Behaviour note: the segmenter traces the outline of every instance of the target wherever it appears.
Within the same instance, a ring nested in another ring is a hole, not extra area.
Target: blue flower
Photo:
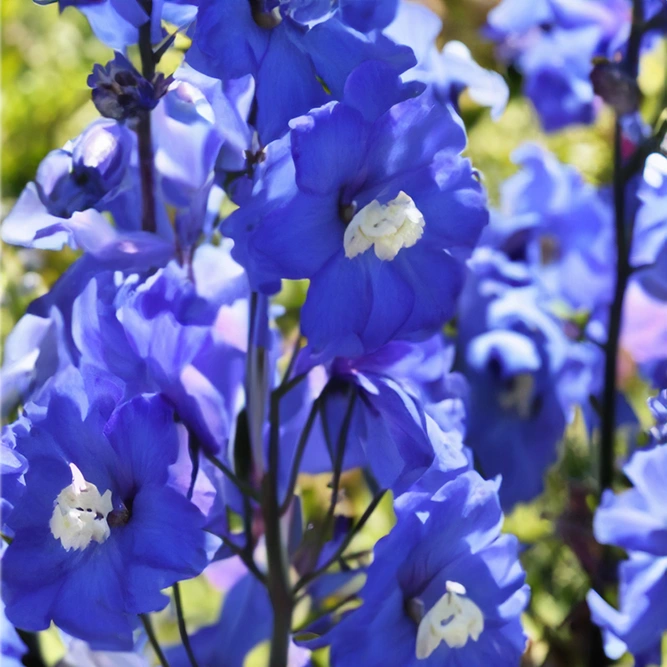
[[[411,50],[394,43],[373,27],[385,27],[393,17],[396,0],[386,0],[371,3],[360,0],[343,0],[335,12],[323,14],[328,8],[321,2],[281,2],[253,3],[243,0],[203,0],[200,4],[193,44],[187,55],[187,62],[197,70],[224,81],[250,75],[254,78],[256,86],[256,111],[254,124],[258,132],[261,145],[265,145],[283,135],[288,129],[289,121],[333,99],[341,99],[346,79],[352,70],[364,61],[381,60],[393,66],[398,73],[415,64]],[[299,23],[301,11],[304,20],[319,14],[322,19],[314,25],[306,26]],[[371,31],[365,34],[347,26],[347,20],[357,28]]]
[[[160,396],[141,395],[115,408],[110,384],[99,389],[99,398],[90,403],[74,374],[64,380],[67,392],[55,384],[45,407],[34,405],[25,407],[30,422],[16,427],[16,450],[28,460],[25,491],[8,519],[15,536],[3,559],[2,578],[7,617],[18,627],[32,631],[45,630],[52,621],[72,636],[84,639],[97,649],[131,649],[139,614],[162,609],[168,600],[160,591],[180,580],[198,575],[207,564],[211,539],[204,531],[205,516],[185,496],[190,478],[186,431],[174,422],[173,411]]]
[[[357,358],[335,358],[325,369],[318,367],[314,370],[310,389],[304,391],[303,385],[289,392],[286,399],[299,405],[300,410],[292,418],[294,423],[281,440],[284,460],[282,470],[290,471],[290,460],[313,399],[317,398],[319,411],[315,418],[300,470],[312,474],[332,471],[340,442],[344,448],[343,470],[359,467],[369,471],[381,488],[397,491],[405,488],[431,467],[452,475],[469,468],[469,462],[456,419],[439,419],[445,428],[441,428],[422,403],[419,387],[426,376],[434,384],[445,379],[441,376],[435,377],[424,367],[421,346],[408,343],[392,343],[369,355]],[[447,391],[434,392],[443,403],[449,401],[450,405],[438,407],[446,414],[455,412],[456,408],[450,404],[461,400],[455,395],[444,397]],[[351,409],[346,439],[340,440],[350,405]],[[297,364],[297,372],[309,361],[307,349]],[[322,379],[322,371],[329,377]]]
[[[274,13],[289,17],[295,21],[304,25],[315,24],[333,15],[337,16],[343,24],[365,33],[375,29],[381,29],[387,26],[392,20],[396,12],[398,0],[377,0],[373,2],[366,0],[315,0],[268,0],[265,4],[265,12],[273,11]]]
[[[667,198],[667,158],[660,153],[652,153],[647,158],[643,174],[637,189],[637,197],[640,203],[636,219],[636,239],[633,243],[632,264],[643,269],[637,273],[637,279],[645,291],[651,296],[662,301],[667,301],[667,283],[665,267],[667,266],[667,226],[665,222],[664,209]]]
[[[101,120],[93,123],[78,137],[63,148],[49,153],[40,165],[35,182],[27,185],[14,208],[3,222],[2,229],[3,240],[7,243],[26,245],[49,249],[57,249],[67,242],[68,224],[75,228],[97,223],[97,218],[87,215],[88,209],[106,210],[123,185],[130,160],[133,144],[133,135],[123,126],[113,121]]]
[[[452,317],[462,281],[462,261],[474,246],[487,218],[484,195],[469,161],[459,157],[465,145],[465,133],[448,109],[430,103],[425,97],[409,98],[411,87],[399,84],[393,70],[375,62],[362,65],[347,81],[345,102],[329,104],[293,121],[290,136],[267,147],[267,158],[257,173],[253,197],[224,222],[224,231],[236,241],[232,254],[247,269],[252,286],[268,293],[278,290],[282,278],[309,278],[311,283],[302,314],[302,330],[313,350],[325,356],[356,356],[371,351],[396,338],[426,338]]]
[[[536,144],[525,144],[512,154],[512,160],[522,168],[502,185],[500,211],[494,215],[481,241],[501,250],[512,260],[526,264],[532,278],[539,287],[545,302],[564,305],[571,311],[591,312],[606,307],[611,301],[615,276],[613,269],[613,211],[609,204],[596,189],[586,183],[575,168],[561,163],[550,153]]]
[[[590,75],[593,56],[611,56],[620,45],[621,37],[630,20],[630,4],[625,0],[614,0],[607,2],[596,0],[582,0],[575,2],[568,0],[504,0],[489,13],[487,34],[500,44],[499,55],[504,61],[514,63],[524,76],[524,90],[535,106],[545,131],[555,131],[573,123],[591,123],[595,117],[596,107]]]
[[[397,524],[389,535],[376,544],[374,561],[368,570],[368,579],[360,594],[363,601],[361,607],[351,612],[329,633],[314,642],[314,647],[331,643],[332,665],[364,664],[370,667],[391,664],[406,667],[432,666],[501,667],[518,665],[526,644],[519,617],[528,600],[528,587],[524,585],[525,576],[517,557],[517,541],[513,536],[501,535],[502,516],[497,495],[497,482],[484,480],[473,470],[444,483],[439,473],[428,473],[417,485],[396,499]]]
[[[218,453],[227,449],[234,428],[237,411],[243,406],[243,378],[247,340],[248,284],[243,269],[229,257],[228,243],[218,247],[203,245],[196,250],[191,267],[181,267],[175,261],[143,281],[134,275],[121,282],[113,272],[102,273],[89,282],[74,302],[72,309],[72,334],[81,367],[95,367],[122,380],[126,399],[137,393],[159,391],[172,402],[180,417],[197,436],[201,445],[209,451]]]
[[[510,281],[488,276],[494,268],[509,263],[501,256],[478,253],[473,264],[473,274],[461,301],[459,343],[464,372],[470,384],[465,443],[470,446],[481,469],[486,476],[502,475],[500,498],[504,508],[511,508],[515,503],[529,501],[542,491],[544,473],[557,457],[556,447],[576,405],[586,402],[597,386],[600,353],[593,345],[570,341],[563,332],[561,323],[539,306],[538,293],[531,285],[511,286]]]
[[[610,658],[618,658],[627,650],[635,656],[638,665],[660,662],[660,647],[663,632],[667,629],[667,447],[660,445],[650,450],[636,452],[623,470],[635,487],[618,495],[606,490],[595,516],[594,531],[598,542],[618,546],[628,551],[629,559],[620,564],[620,611],[613,608],[594,591],[589,592],[587,598],[594,621],[605,630],[605,651]]]
[[[443,104],[451,104],[457,109],[459,95],[467,89],[469,96],[477,103],[491,108],[491,116],[497,120],[503,112],[509,97],[509,89],[503,78],[499,73],[480,67],[474,60],[469,50],[463,43],[456,41],[447,42],[441,52],[437,47],[436,40],[442,30],[442,20],[424,5],[404,0],[400,0],[398,13],[393,23],[384,32],[397,42],[411,47],[417,59],[417,65],[401,75],[404,81],[419,81],[428,85],[437,100]]]
[[[206,573],[210,581],[225,592],[225,596],[220,617],[216,624],[201,629],[192,635],[191,642],[194,654],[200,667],[217,667],[223,664],[227,667],[242,667],[249,652],[260,644],[271,639],[273,620],[273,613],[266,587],[241,564],[237,556],[212,565]],[[287,667],[304,667],[310,664],[310,651],[290,643]],[[191,664],[183,647],[178,647],[167,650],[167,657],[172,667],[187,667]]]
[[[161,26],[162,18],[178,26],[185,26],[195,18],[197,1],[188,4],[180,0],[156,0],[153,4],[153,10],[150,17],[146,12],[144,4],[139,0],[58,0],[60,11],[69,6],[76,7],[86,16],[95,35],[109,47],[123,51],[127,46],[137,43],[139,36],[139,28],[151,19],[151,40],[153,44],[159,42],[165,33]],[[42,4],[53,0],[37,0]]]

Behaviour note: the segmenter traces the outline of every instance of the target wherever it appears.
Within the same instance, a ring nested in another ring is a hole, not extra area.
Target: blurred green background
[[[60,146],[79,133],[96,115],[85,81],[94,63],[108,61],[113,53],[93,37],[85,19],[72,8],[59,15],[56,4],[40,7],[27,0],[2,0],[2,216],[7,213],[47,152]],[[563,446],[560,462],[551,470],[546,493],[532,505],[518,508],[507,521],[507,529],[517,534],[525,545],[523,558],[534,595],[525,619],[532,639],[524,667],[543,665],[547,667],[576,667],[581,664],[589,636],[583,600],[590,583],[582,562],[597,550],[589,540],[595,470],[583,425],[580,419],[571,428]],[[509,77],[513,95],[507,110],[499,122],[491,122],[488,112],[465,100],[462,109],[469,132],[469,154],[483,174],[492,203],[497,203],[500,183],[515,170],[509,156],[525,140],[544,141],[563,161],[575,164],[592,183],[607,183],[611,172],[612,117],[604,112],[595,127],[576,128],[547,137],[541,131],[529,103],[520,97],[517,76],[500,69]],[[3,246],[0,285],[0,335],[3,340],[32,299],[45,292],[77,254],[71,251],[49,253]],[[480,38],[479,29],[495,0],[432,0],[427,3],[444,17],[442,40],[459,39],[467,45],[482,65],[497,68],[491,46]],[[649,104],[659,94],[664,78],[664,50],[660,50],[644,62],[642,87]],[[186,586],[190,615],[195,623],[204,622],[202,600],[212,600],[193,584]],[[360,513],[368,499],[353,478],[349,481],[350,514]],[[387,532],[389,525],[386,513],[371,524],[365,539]],[[166,635],[175,638],[175,626],[167,611],[164,624]],[[175,52],[162,67],[174,69],[180,56]],[[293,296],[286,295],[287,304],[299,295],[296,289]]]

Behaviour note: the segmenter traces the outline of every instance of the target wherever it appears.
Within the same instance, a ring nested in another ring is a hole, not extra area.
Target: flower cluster
[[[467,152],[466,107],[499,120],[511,93],[501,74],[479,65],[461,41],[439,42],[442,19],[424,6],[403,0],[100,0],[59,0],[82,11],[99,39],[117,51],[108,63],[95,65],[87,81],[99,117],[63,148],[49,152],[1,225],[3,242],[40,250],[76,249],[80,255],[47,292],[33,302],[7,339],[3,368],[2,531],[3,656],[18,660],[27,649],[15,632],[38,633],[55,624],[73,664],[150,665],[149,648],[163,665],[240,666],[268,641],[271,667],[311,664],[312,652],[328,646],[332,665],[518,666],[528,642],[520,619],[530,600],[517,537],[502,533],[503,513],[538,497],[578,414],[612,465],[616,422],[625,423],[617,360],[626,354],[638,379],[654,389],[667,389],[666,354],[655,342],[667,340],[665,261],[667,257],[667,161],[649,127],[637,116],[638,94],[623,107],[618,79],[636,86],[636,59],[664,24],[665,7],[648,3],[642,21],[631,23],[630,1],[504,0],[489,13],[487,28],[505,61],[515,64],[547,130],[591,120],[604,102],[618,114],[616,179],[612,188],[597,188],[541,146],[525,143],[512,157],[520,169],[501,186],[499,207],[489,207],[484,179]],[[594,592],[588,595],[593,621],[604,628],[608,656],[630,651],[640,661],[654,658],[664,624],[667,496],[663,393],[651,403],[657,417],[650,450],[637,452],[624,470],[636,488],[616,497],[607,478],[595,522],[595,538],[630,551],[621,567],[620,613]],[[226,595],[215,616],[186,625],[180,582],[193,579]],[[175,612],[181,642],[162,649],[152,625]],[[189,39],[182,64],[164,72],[162,58],[181,32]],[[604,56],[623,76],[592,70],[592,56]],[[635,323],[656,311],[662,319],[646,330]],[[385,528],[369,528],[381,514]]]

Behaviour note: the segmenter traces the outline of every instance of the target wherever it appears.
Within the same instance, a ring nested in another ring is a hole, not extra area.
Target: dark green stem
[[[192,648],[186,626],[184,616],[179,584],[176,582],[173,586],[173,594],[177,617],[177,621],[180,637],[185,650],[192,667],[199,667]]]
[[[265,527],[265,534],[268,570],[267,588],[273,611],[273,626],[269,665],[273,667],[286,667],[290,640],[294,601],[289,576],[289,559],[282,532],[280,504],[278,497],[278,471],[280,438],[279,397],[274,393],[270,400],[269,467],[262,480],[262,511]]]
[[[151,623],[149,614],[140,614],[140,617],[147,635],[150,644],[157,657],[159,662],[162,667],[170,667],[168,662],[160,646]]]
[[[139,113],[136,129],[138,145],[139,167],[141,182],[142,206],[142,230],[149,232],[156,232],[156,226],[154,156],[152,143],[151,124],[151,113],[148,109]],[[152,0],[144,0],[142,5],[148,16],[148,21],[139,27],[139,47],[143,77],[148,81],[152,81],[155,74],[155,60],[152,48],[151,35],[151,20],[153,5]]]

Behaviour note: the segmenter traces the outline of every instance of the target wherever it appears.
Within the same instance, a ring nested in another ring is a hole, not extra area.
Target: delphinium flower
[[[512,160],[522,168],[502,185],[500,210],[492,216],[491,223],[485,230],[482,242],[502,251],[513,261],[527,265],[531,276],[540,288],[544,301],[568,310],[570,315],[577,312],[589,313],[608,306],[611,300],[614,275],[613,270],[613,226],[611,206],[594,187],[586,183],[576,168],[561,163],[545,149],[535,144],[525,144],[512,154]]]
[[[124,50],[128,45],[136,44],[139,39],[139,29],[150,21],[150,37],[153,44],[158,43],[166,33],[161,26],[162,19],[181,27],[186,26],[195,18],[197,2],[188,3],[181,0],[167,0],[150,4],[152,11],[147,13],[147,4],[139,0],[57,0],[61,12],[68,7],[76,7],[86,16],[95,35],[112,49]],[[39,0],[39,4],[46,4],[43,0]],[[153,8],[158,7],[159,11]],[[56,0],[46,0],[52,2]]]
[[[76,232],[78,228],[96,224],[99,219],[90,210],[112,210],[114,201],[124,187],[129,187],[127,176],[133,147],[133,137],[131,132],[121,124],[114,121],[101,119],[93,123],[77,138],[66,144],[64,148],[50,152],[39,166],[35,182],[28,184],[2,226],[3,241],[7,243],[32,246],[46,249],[59,249],[69,240],[68,235]],[[121,226],[128,223],[121,217],[119,222]]]
[[[156,391],[162,392],[178,411],[180,417],[197,436],[201,445],[213,453],[227,449],[238,411],[243,404],[242,385],[247,342],[248,284],[243,270],[229,255],[228,243],[218,247],[204,244],[196,250],[191,267],[181,267],[175,260],[148,278],[132,276],[121,282],[111,271],[92,279],[73,304],[72,335],[80,366],[96,367],[122,380],[126,399],[137,393]]]
[[[95,266],[111,263],[118,268],[128,264],[143,267],[164,264],[174,254],[171,228],[164,212],[158,228],[166,238],[141,232],[139,189],[136,169],[133,165],[136,142],[132,133],[122,123],[101,119],[93,123],[76,139],[61,150],[53,151],[43,160],[38,170],[35,183],[28,184],[2,225],[2,240],[7,243],[56,251],[66,244],[86,251],[96,259]],[[117,226],[112,226],[101,212],[110,212]]]
[[[595,56],[611,57],[626,37],[631,17],[631,6],[627,0],[581,0],[575,3],[564,0],[543,0],[539,2],[524,0],[504,0],[488,14],[487,35],[499,44],[498,54],[502,60],[515,64],[524,77],[524,91],[535,107],[545,130],[554,131],[573,123],[591,123],[596,115],[596,102],[590,76],[593,66],[592,61]]]
[[[424,665],[480,667],[491,665],[501,667],[518,665],[525,646],[525,639],[519,617],[529,598],[523,571],[518,560],[516,537],[501,535],[502,515],[497,494],[498,482],[483,480],[475,471],[468,471],[449,481],[436,472],[428,474],[395,501],[397,523],[389,535],[378,542],[365,586],[361,591],[362,605],[344,616],[342,621],[312,646],[331,642],[331,665],[365,664],[369,667],[391,664],[413,667]]]
[[[92,277],[85,278],[59,307],[52,307],[49,319],[26,314],[28,331],[46,329],[48,334],[26,342],[22,364],[26,381],[15,385],[15,400],[23,403],[36,398],[50,376],[62,377],[74,367],[94,381],[111,382],[126,401],[138,394],[160,392],[188,429],[196,451],[216,455],[233,469],[233,446],[238,416],[244,406],[243,377],[246,360],[248,307],[248,284],[243,269],[229,256],[229,241],[218,246],[204,244],[198,247],[189,266],[183,268],[175,260],[151,275],[137,274],[126,276],[116,270],[96,271]],[[196,489],[200,506],[207,509],[210,523],[223,531],[227,525],[225,503],[229,502],[230,484],[202,455],[200,466],[218,490],[215,512],[209,512],[213,488],[209,484]]]
[[[435,41],[442,30],[442,20],[426,6],[409,0],[401,0],[395,20],[384,32],[397,42],[411,47],[417,59],[417,65],[401,75],[404,81],[416,80],[426,84],[440,103],[453,105],[458,108],[458,97],[465,89],[476,103],[491,108],[492,118],[497,119],[502,114],[509,98],[509,89],[500,73],[485,69],[476,63],[469,50],[461,41],[449,41],[440,52]]]
[[[643,174],[632,183],[630,191],[636,191],[636,202],[633,201],[634,229],[630,260],[633,270],[625,294],[620,344],[625,354],[629,355],[643,377],[651,382],[653,387],[662,389],[667,386],[667,354],[664,347],[667,342],[667,283],[665,279],[665,260],[667,253],[667,159],[659,153],[651,153],[646,159]]]
[[[512,263],[501,255],[480,252],[474,260],[472,274],[461,301],[459,312],[459,349],[470,388],[466,427],[466,443],[473,451],[476,461],[486,476],[503,475],[500,496],[503,507],[508,509],[518,502],[529,501],[542,491],[544,475],[548,466],[555,462],[557,454],[556,445],[560,440],[577,404],[587,401],[597,381],[596,369],[600,362],[599,350],[591,344],[578,343],[567,338],[561,322],[540,306],[539,293],[531,284],[510,287],[512,281],[502,271],[513,271]]]
[[[647,158],[642,176],[637,189],[637,196],[639,203],[636,220],[637,238],[633,245],[632,262],[639,270],[636,277],[641,286],[652,298],[667,302],[667,281],[665,277],[665,268],[667,264],[667,219],[665,215],[665,205],[667,201],[667,157],[660,153],[652,153]]]
[[[617,495],[610,490],[605,491],[595,516],[594,529],[596,539],[603,544],[610,544],[626,549],[629,557],[619,565],[620,590],[619,595],[619,611],[611,606],[595,591],[589,591],[587,598],[593,619],[604,631],[606,654],[615,660],[628,651],[632,653],[638,666],[661,663],[661,638],[667,627],[667,447],[660,445],[646,451],[637,451],[623,470],[635,487]]]
[[[48,316],[42,317],[28,313],[21,317],[4,341],[3,362],[0,370],[2,416],[7,419],[12,411],[38,387],[42,386],[49,378],[71,363],[69,356],[65,348],[62,333],[62,317],[55,308]]]
[[[250,139],[250,130],[245,121],[248,111],[247,97],[251,81],[238,82],[224,90],[222,84],[184,68],[166,80],[161,74],[148,82],[123,55],[118,53],[106,66],[96,65],[89,79],[95,104],[106,118],[94,122],[76,139],[61,150],[50,153],[40,166],[35,183],[28,185],[2,226],[2,239],[8,243],[47,249],[59,249],[65,244],[85,250],[97,259],[96,265],[120,268],[129,263],[140,269],[162,266],[175,255],[185,263],[190,260],[193,247],[202,235],[210,236],[219,201],[219,193],[210,212],[209,202],[219,160],[222,170],[240,169],[245,161],[244,152]],[[140,116],[151,113],[155,185],[155,234],[142,232],[142,177],[135,130]],[[113,226],[98,212],[111,214]],[[205,93],[196,86],[200,83],[207,88]]]
[[[309,278],[311,282],[301,316],[301,328],[312,350],[324,356],[355,356],[375,350],[392,339],[428,337],[453,315],[463,276],[462,258],[469,254],[487,220],[485,198],[470,162],[459,155],[465,146],[465,133],[450,110],[432,103],[424,96],[410,98],[411,88],[399,83],[393,69],[378,63],[366,63],[356,70],[347,81],[344,102],[328,104],[293,121],[289,136],[266,147],[266,159],[256,174],[253,197],[224,222],[223,231],[235,240],[233,255],[247,270],[252,287],[270,293],[278,290],[282,278]]]
[[[297,387],[286,397],[300,405],[299,415],[292,418],[296,427],[292,433],[286,433],[282,441],[283,454],[282,469],[289,472],[291,459],[309,410],[316,409],[301,467],[303,473],[320,473],[335,469],[338,457],[344,470],[359,467],[367,470],[382,488],[403,489],[431,467],[454,475],[470,466],[456,418],[440,420],[444,428],[428,413],[416,388],[423,382],[419,376],[421,359],[407,360],[411,354],[418,358],[423,352],[419,344],[403,343],[390,343],[374,353],[356,358],[338,357],[324,367],[314,368],[311,388]],[[308,350],[296,364],[296,373],[309,366]],[[453,394],[445,398],[446,391],[434,392],[441,401],[460,401],[462,397]],[[396,370],[403,361],[404,380]],[[438,380],[445,382],[444,377],[428,377],[435,384]],[[450,404],[452,414],[457,408]]]
[[[124,279],[115,272],[98,273],[86,286],[72,304],[71,333],[77,367],[107,375],[120,385],[125,399],[147,392],[160,392],[187,428],[201,469],[218,490],[215,512],[206,510],[210,525],[223,532],[227,529],[227,505],[236,498],[235,510],[243,507],[236,488],[206,458],[205,454],[218,456],[230,469],[234,469],[234,445],[238,417],[245,405],[243,381],[248,340],[248,282],[243,270],[229,255],[229,241],[218,246],[203,244],[198,247],[189,266],[183,268],[174,260],[150,276],[130,276]],[[212,488],[202,488],[202,507],[209,508]]]
[[[323,2],[230,0],[225,2],[204,0],[200,3],[193,43],[187,54],[187,62],[199,71],[222,80],[235,79],[250,74],[255,79],[256,89],[254,123],[262,146],[288,132],[288,121],[333,99],[342,99],[346,78],[357,65],[370,60],[383,61],[400,73],[415,64],[411,49],[396,44],[379,31],[392,20],[397,0],[384,0],[372,3],[351,1],[336,3]]]
[[[270,640],[272,628],[272,609],[266,588],[241,562],[237,556],[214,564],[205,571],[205,576],[214,587],[223,591],[225,595],[219,620],[213,625],[201,628],[191,638],[192,649],[200,667],[217,667],[222,664],[228,667],[243,667],[249,653],[261,644]],[[304,667],[311,664],[309,651],[290,642],[287,667]],[[190,661],[182,645],[166,651],[166,655],[172,667],[189,667]]]
[[[179,580],[198,575],[208,563],[208,553],[218,542],[204,531],[205,516],[186,496],[191,475],[186,430],[174,422],[174,412],[159,395],[140,395],[123,404],[114,405],[113,384],[100,386],[96,397],[74,372],[43,391],[40,403],[24,408],[28,421],[15,425],[16,449],[28,462],[24,491],[7,521],[15,536],[3,559],[2,580],[7,617],[18,627],[32,631],[45,630],[52,621],[69,634],[88,641],[93,648],[131,650],[139,614],[161,609],[169,600],[160,592]]]

